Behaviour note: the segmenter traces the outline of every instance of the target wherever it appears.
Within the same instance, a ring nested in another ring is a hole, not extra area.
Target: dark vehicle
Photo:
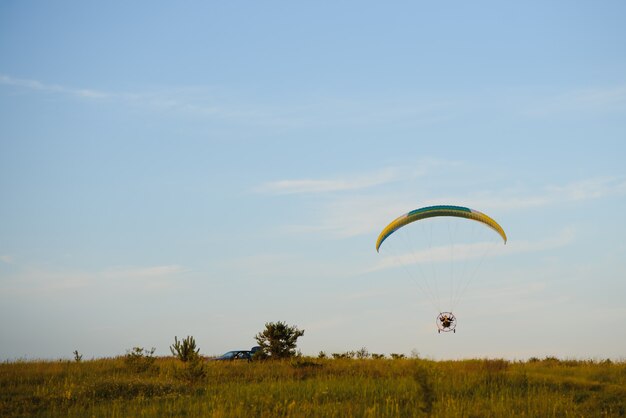
[[[260,347],[256,346],[249,350],[236,350],[230,351],[218,357],[214,358],[214,360],[225,361],[244,360],[251,361],[254,354],[255,353],[260,350]]]
[[[250,361],[252,357],[251,353],[250,351],[240,350],[233,350],[235,351],[230,351],[220,356],[215,358],[214,360],[221,360],[225,361],[238,360],[246,360]]]

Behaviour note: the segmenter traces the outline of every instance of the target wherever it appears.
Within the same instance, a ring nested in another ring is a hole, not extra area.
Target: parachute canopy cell
[[[483,223],[498,233],[502,238],[506,245],[507,238],[506,234],[502,227],[493,219],[484,213],[466,207],[447,205],[438,205],[420,208],[409,212],[397,218],[384,228],[378,237],[376,244],[376,251],[378,252],[380,247],[385,240],[398,229],[413,222],[424,219],[434,217],[458,217],[472,220]]]

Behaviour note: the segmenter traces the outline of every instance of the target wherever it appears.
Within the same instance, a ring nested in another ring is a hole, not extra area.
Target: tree
[[[198,358],[199,348],[196,348],[196,344],[195,340],[193,336],[189,336],[181,341],[177,340],[177,338],[175,335],[175,342],[170,348],[171,353],[179,359],[184,362],[192,361]]]
[[[184,367],[174,369],[174,376],[191,384],[200,382],[206,377],[207,373],[205,366],[199,354],[199,348],[196,347],[196,343],[193,336],[188,336],[181,341],[180,342],[175,335],[174,344],[170,346],[171,353],[184,363]]]
[[[261,348],[262,353],[267,356],[274,359],[280,359],[292,357],[296,354],[296,343],[298,338],[304,335],[304,330],[300,330],[295,326],[290,326],[283,322],[279,322],[273,323],[266,323],[263,331],[257,334],[255,338]]]

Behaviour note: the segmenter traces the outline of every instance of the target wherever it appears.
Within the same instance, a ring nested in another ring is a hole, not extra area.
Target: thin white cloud
[[[572,183],[562,186],[557,186],[548,188],[549,193],[561,196],[570,201],[587,200],[619,195],[626,193],[626,180],[618,178],[604,178],[595,178]]]
[[[559,204],[592,200],[608,197],[619,196],[626,194],[626,179],[615,177],[597,177],[569,183],[564,185],[550,185],[535,193],[517,190],[500,192],[498,196],[491,194],[467,198],[468,204],[477,207],[493,209],[515,209],[538,208]]]
[[[131,279],[136,278],[153,278],[176,275],[190,271],[189,269],[179,265],[159,265],[161,266],[145,267],[141,267],[121,268],[108,270],[100,274],[104,277],[115,278],[127,278]]]
[[[295,255],[287,254],[258,253],[253,255],[246,255],[223,260],[220,267],[230,272],[236,272],[239,277],[253,277],[262,278],[269,277],[276,278],[293,277],[294,272],[303,266],[306,261]]]
[[[598,106],[613,105],[619,103],[623,104],[626,103],[626,85],[619,85],[606,88],[595,88],[587,89],[576,92],[572,95],[575,103],[577,103],[583,106]]]
[[[547,286],[546,282],[540,281],[535,281],[531,282],[524,282],[502,287],[489,287],[483,286],[479,289],[474,291],[471,296],[475,299],[480,299],[489,301],[496,300],[512,301],[542,293],[546,290]],[[509,307],[511,306],[509,302]]]
[[[340,193],[333,199],[323,201],[322,207],[317,209],[318,216],[315,222],[308,224],[298,224],[286,225],[281,229],[287,233],[304,234],[306,233],[327,234],[341,239],[361,235],[378,233],[388,222],[415,207],[415,196],[385,195],[373,192],[357,196],[350,194]],[[477,208],[485,212],[519,210],[569,204],[618,196],[626,194],[626,179],[614,177],[603,177],[583,180],[562,185],[551,185],[537,191],[530,191],[517,189],[482,193],[460,197],[435,197],[418,200],[421,206],[461,202],[468,207]]]
[[[502,245],[494,245],[494,242],[480,242],[468,244],[459,244],[454,246],[454,257],[455,261],[473,260],[489,257],[507,256],[521,253],[540,252],[565,246],[574,241],[574,232],[570,229],[565,229],[558,235],[538,242],[524,241],[515,241],[509,242],[506,246]],[[399,267],[423,263],[446,263],[450,261],[450,246],[440,246],[423,250],[411,251],[408,249],[405,253],[397,255],[386,256],[373,266],[365,271],[365,273]]]
[[[78,88],[54,84],[44,83],[36,80],[16,78],[0,73],[0,84],[23,88],[72,96],[88,100],[98,100],[107,99],[123,103],[127,105],[147,107],[158,110],[171,110],[208,116],[217,116],[223,118],[242,118],[250,116],[250,112],[228,111],[221,107],[204,103],[200,104],[188,97],[179,93],[169,94],[164,93],[156,94],[152,93],[146,94],[119,92],[108,92],[100,90],[85,88]]]
[[[2,84],[36,90],[52,92],[71,95],[84,98],[93,99],[100,99],[113,97],[113,94],[101,91],[90,89],[82,89],[74,88],[53,84],[48,84],[35,80],[14,78],[0,73],[0,84]]]
[[[389,295],[393,295],[397,293],[397,289],[388,287],[380,288],[357,292],[353,292],[339,297],[344,300],[353,300],[374,299],[378,299]]]
[[[0,261],[1,261],[7,264],[13,264],[14,262],[14,257],[10,255],[6,254],[4,255],[0,255]]]
[[[86,100],[107,100],[128,106],[136,106],[159,112],[166,111],[171,114],[177,113],[201,117],[217,118],[225,121],[282,128],[345,125],[371,125],[403,122],[418,125],[439,123],[449,118],[444,110],[450,107],[450,103],[445,102],[405,103],[400,102],[382,103],[380,101],[348,100],[331,97],[312,97],[300,99],[296,102],[288,103],[282,101],[277,106],[267,102],[256,102],[252,100],[236,101],[237,94],[220,92],[218,88],[203,86],[196,86],[192,88],[171,88],[164,90],[139,93],[135,92],[115,92],[86,88],[79,88],[14,77],[0,73],[0,84],[22,88],[71,96]]]
[[[8,276],[0,285],[0,292],[6,295],[37,294],[45,294],[49,292],[63,292],[87,287],[93,283],[94,279],[93,275],[88,273],[76,271],[63,271],[43,270],[39,268],[25,268]]]
[[[422,159],[413,167],[400,166],[394,167],[387,167],[370,172],[330,179],[288,179],[269,182],[264,183],[255,188],[255,192],[271,194],[308,194],[358,190],[365,189],[402,180],[410,180],[423,175],[438,167],[445,165],[452,165],[456,163],[441,160],[431,159]]]
[[[319,180],[307,179],[282,180],[265,183],[255,190],[261,193],[278,194],[294,194],[321,193],[363,189],[372,187],[395,181],[401,176],[398,170],[390,169],[386,169],[366,175],[351,178]]]
[[[284,232],[297,234],[308,233],[324,233],[340,238],[345,238],[372,233],[382,228],[385,222],[389,222],[391,216],[398,216],[407,211],[408,198],[404,202],[377,195],[375,196],[355,196],[347,198],[343,197],[327,203],[322,209],[316,223],[312,225],[288,225],[283,228]]]
[[[330,266],[325,259],[321,259],[310,253],[295,254],[281,253],[258,253],[253,255],[236,256],[229,259],[225,259],[214,265],[217,270],[227,272],[229,276],[258,280],[281,280],[297,278],[314,280],[330,276],[334,277],[347,276],[353,273],[352,265],[344,264],[334,264]]]
[[[111,94],[100,91],[93,90],[87,89],[75,89],[70,92],[78,96],[91,99],[101,99],[111,97]]]
[[[361,97],[357,100],[349,98],[332,96],[322,97],[318,96],[309,100],[308,104],[301,103],[291,107],[289,115],[298,115],[299,123],[306,125],[322,125],[326,126],[347,125],[372,125],[407,124],[414,126],[422,126],[443,123],[450,120],[453,116],[451,112],[455,105],[453,101],[440,99],[416,102],[412,97],[408,101],[396,98],[388,100],[378,97],[374,100],[368,100]]]
[[[71,290],[106,285],[115,282],[117,287],[121,283],[130,286],[155,289],[171,286],[172,280],[191,270],[179,265],[159,265],[161,266],[118,268],[114,268],[97,271],[77,271],[43,270],[39,268],[26,267],[13,274],[1,284],[0,291],[6,294],[42,294],[48,292]]]
[[[548,99],[534,105],[532,109],[529,109],[526,113],[533,116],[548,116],[558,113],[569,112],[592,111],[617,111],[622,111],[626,110],[626,85],[622,84],[606,87],[597,87],[577,90],[561,94]]]

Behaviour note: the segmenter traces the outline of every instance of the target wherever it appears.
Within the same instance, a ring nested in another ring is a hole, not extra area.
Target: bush
[[[356,358],[359,359],[366,359],[370,357],[370,354],[367,348],[363,347],[362,348],[356,351],[355,354]]]
[[[335,359],[353,359],[356,355],[357,354],[353,351],[346,351],[348,352],[340,353],[332,353],[332,357]]]
[[[143,347],[135,347],[131,350],[127,350],[127,353],[125,357],[125,362],[127,366],[136,372],[144,372],[152,369],[154,365],[155,360],[154,353],[157,349],[153,347],[151,350],[144,349]]]
[[[304,335],[304,330],[300,330],[295,326],[290,326],[283,322],[277,322],[275,323],[265,323],[265,330],[257,334],[255,338],[261,348],[255,355],[255,358],[260,358],[264,356],[274,359],[290,358],[296,355],[296,343],[298,338]],[[263,355],[259,354],[261,351]]]
[[[188,335],[182,342],[178,341],[175,335],[175,342],[170,348],[171,353],[183,362],[186,362],[194,360],[198,358],[199,348],[196,348],[196,343],[194,337]]]

